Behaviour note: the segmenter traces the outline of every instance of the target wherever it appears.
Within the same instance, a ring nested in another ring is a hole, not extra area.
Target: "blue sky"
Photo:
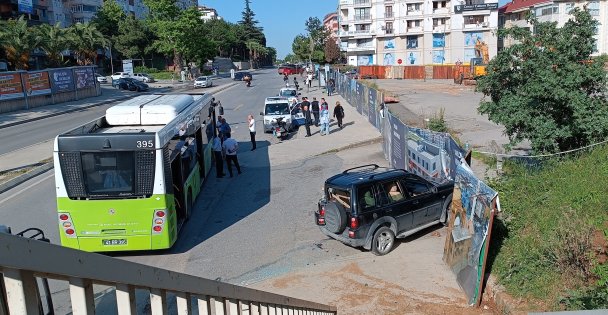
[[[277,49],[278,58],[282,59],[286,55],[291,52],[291,45],[296,35],[305,33],[305,23],[309,16],[316,16],[322,21],[323,17],[328,13],[336,11],[338,4],[338,0],[251,0],[251,8],[256,15],[255,17],[259,22],[259,26],[262,26],[267,39],[267,46],[273,47]],[[199,0],[199,5],[204,5],[210,7],[215,8],[220,16],[225,20],[234,23],[238,22],[242,17],[241,13],[245,5],[245,0]]]

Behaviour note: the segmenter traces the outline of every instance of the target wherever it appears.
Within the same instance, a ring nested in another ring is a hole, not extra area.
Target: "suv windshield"
[[[265,109],[265,115],[287,115],[290,113],[288,104],[286,103],[274,103],[270,104],[266,104]]]
[[[281,90],[280,92],[280,96],[285,97],[296,96],[296,91],[294,90]]]

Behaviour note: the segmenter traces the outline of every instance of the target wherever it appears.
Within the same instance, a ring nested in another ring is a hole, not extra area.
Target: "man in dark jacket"
[[[315,126],[319,127],[319,111],[320,113],[319,103],[316,98],[317,97],[313,97],[313,102],[312,100],[311,107],[312,113],[314,117],[314,122]]]
[[[336,104],[334,109],[333,116],[337,119],[338,125],[338,126],[341,130],[343,127],[343,126],[342,122],[345,115],[344,112],[344,110],[339,101],[336,101]]]
[[[312,123],[311,113],[309,109],[308,105],[304,105],[304,102],[302,102],[302,112],[304,116],[305,122],[306,133],[307,133],[305,137],[311,137],[310,126]]]

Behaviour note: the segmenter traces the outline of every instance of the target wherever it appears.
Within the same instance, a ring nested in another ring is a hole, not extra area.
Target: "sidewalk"
[[[5,191],[22,183],[52,168],[52,162],[43,161],[52,158],[54,137],[43,142],[37,143],[15,151],[0,155],[0,192]],[[0,114],[0,129],[29,122],[88,108],[112,103],[128,99],[146,93],[137,93],[119,90],[104,85],[102,87],[103,91],[101,96],[70,102],[40,107],[29,110],[24,110]],[[226,83],[201,91],[207,93],[215,93],[234,86],[237,83]],[[172,91],[179,91],[180,87],[173,90],[165,89],[152,90],[147,94],[154,93]],[[20,172],[15,176],[6,176],[11,172]],[[191,84],[184,84],[184,87],[189,87]]]

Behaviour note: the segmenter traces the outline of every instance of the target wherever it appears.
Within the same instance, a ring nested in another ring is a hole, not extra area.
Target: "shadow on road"
[[[257,141],[257,150],[251,151],[251,142],[243,141],[239,143],[238,159],[243,174],[238,174],[234,164],[232,168],[235,177],[231,178],[224,162],[225,178],[216,178],[216,170],[214,166],[205,181],[203,188],[196,201],[191,219],[182,231],[176,244],[167,252],[172,253],[181,253],[186,252],[230,227],[258,210],[269,203],[271,194],[270,177],[270,162],[267,148],[271,145],[269,141]]]

